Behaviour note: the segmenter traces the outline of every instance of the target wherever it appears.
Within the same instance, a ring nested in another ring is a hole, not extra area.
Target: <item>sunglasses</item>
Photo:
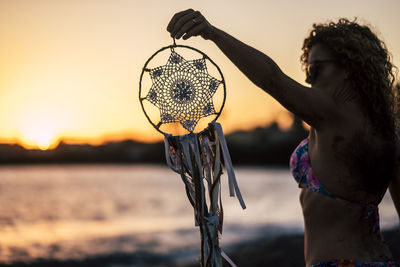
[[[328,59],[326,60],[319,60],[313,61],[307,65],[305,70],[306,74],[306,78],[305,82],[310,84],[314,83],[317,77],[319,69],[321,65],[327,63],[335,62],[338,60]]]

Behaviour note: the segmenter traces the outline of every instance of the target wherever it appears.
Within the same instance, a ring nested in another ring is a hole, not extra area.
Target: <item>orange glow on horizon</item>
[[[153,134],[142,133],[124,132],[106,134],[101,136],[85,137],[78,137],[68,133],[64,134],[62,133],[54,134],[54,132],[46,131],[47,127],[41,127],[40,124],[31,124],[32,128],[24,128],[27,130],[20,134],[18,138],[0,138],[0,144],[19,145],[28,150],[35,149],[45,150],[54,149],[61,143],[72,145],[87,145],[98,146],[113,142],[120,142],[130,140],[138,142],[149,143],[158,142],[163,140],[163,136],[157,132]]]
[[[31,132],[27,132],[18,138],[8,139],[0,138],[0,144],[9,144],[11,145],[15,144],[19,145],[28,150],[33,149],[47,150],[51,149],[55,149],[61,143],[72,145],[87,145],[98,146],[113,142],[120,142],[124,141],[129,140],[140,142],[149,143],[158,142],[163,140],[163,136],[159,134],[153,135],[144,134],[122,133],[116,133],[103,136],[93,137],[83,137],[69,136],[60,134],[52,135],[51,132],[43,132],[38,129],[40,128],[34,128]]]
[[[130,140],[139,142],[150,143],[162,141],[164,137],[158,132],[150,128],[151,133],[127,131],[104,134],[100,136],[77,137],[76,135],[69,133],[63,133],[55,130],[55,127],[49,127],[49,124],[44,121],[46,120],[27,120],[27,122],[21,131],[18,138],[14,138],[8,139],[4,138],[0,138],[0,144],[17,144],[27,149],[39,149],[43,150],[54,149],[61,143],[73,145],[89,145],[98,146],[113,142],[120,142]],[[282,112],[276,116],[276,120],[271,122],[276,122],[280,128],[280,129],[284,131],[289,129],[293,122],[293,118],[291,114],[286,112]],[[245,130],[249,131],[260,126],[254,125],[249,125],[246,127],[241,127],[240,130]],[[224,128],[225,135],[235,130],[236,129],[231,129],[226,132]],[[269,124],[262,126],[267,128]],[[222,125],[224,127],[223,122]]]

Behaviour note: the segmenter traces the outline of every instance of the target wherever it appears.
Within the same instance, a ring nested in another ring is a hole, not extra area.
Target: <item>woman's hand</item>
[[[171,33],[171,37],[178,39],[183,36],[184,41],[185,40],[191,37],[200,35],[205,39],[210,39],[214,33],[214,28],[205,18],[199,11],[194,11],[193,9],[189,9],[175,14],[169,23],[167,27],[167,31]]]

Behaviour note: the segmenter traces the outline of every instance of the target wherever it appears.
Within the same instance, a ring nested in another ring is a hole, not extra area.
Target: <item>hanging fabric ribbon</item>
[[[221,197],[221,178],[223,166],[226,169],[228,176],[230,195],[237,197],[243,209],[246,208],[237,183],[227,145],[223,134],[221,125],[214,121],[207,128],[198,134],[192,133],[187,135],[179,136],[165,135],[165,144],[166,160],[169,167],[174,171],[180,174],[184,183],[188,198],[194,209],[195,223],[200,229],[201,237],[201,266],[222,266],[221,253],[219,245],[219,236],[222,232],[223,222],[223,211]],[[233,262],[223,253],[228,262]]]

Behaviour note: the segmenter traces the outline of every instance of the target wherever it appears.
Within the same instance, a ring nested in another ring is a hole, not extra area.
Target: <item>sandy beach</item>
[[[239,266],[266,267],[266,266],[283,267],[304,266],[303,249],[303,234],[289,234],[279,236],[270,240],[261,239],[240,243],[230,248],[227,252],[233,261]],[[71,267],[105,267],[118,266],[122,267],[155,266],[159,267],[163,266],[196,267],[200,266],[194,259],[191,263],[181,264],[173,261],[174,256],[169,254],[155,254],[140,251],[133,253],[117,253],[78,260],[50,260],[38,259],[33,262],[29,263],[0,264],[0,266],[19,267],[25,266],[36,267],[48,267],[52,266]],[[396,261],[400,263],[400,232],[398,229],[388,230],[383,232],[384,237],[391,250]],[[226,261],[223,266],[229,266]]]

